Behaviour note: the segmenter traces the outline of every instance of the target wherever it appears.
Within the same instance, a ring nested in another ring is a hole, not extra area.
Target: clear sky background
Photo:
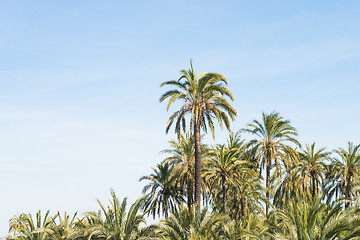
[[[19,212],[34,213],[39,209],[72,213],[99,209],[95,199],[106,203],[110,196],[109,189],[113,188],[121,199],[127,195],[132,202],[139,197],[145,182],[137,182],[140,177],[151,173],[151,169],[165,157],[158,154],[175,135],[165,135],[165,126],[170,113],[165,111],[165,104],[158,101],[165,89],[159,87],[161,82],[178,78],[180,69],[187,69],[192,57],[196,73],[219,72],[227,77],[230,89],[237,99],[232,104],[238,110],[238,118],[231,126],[235,132],[254,119],[259,119],[262,112],[277,111],[297,127],[301,144],[316,142],[319,147],[324,146],[329,150],[346,146],[348,140],[360,145],[359,107],[360,101],[360,1],[121,1],[1,1],[0,7],[0,236],[7,235],[9,219]],[[209,144],[222,143],[229,133],[216,129],[216,140],[206,139]]]

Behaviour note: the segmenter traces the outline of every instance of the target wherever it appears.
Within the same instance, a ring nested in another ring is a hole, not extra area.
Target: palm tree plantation
[[[316,142],[303,143],[298,140],[298,131],[291,121],[276,111],[259,113],[259,118],[245,125],[240,129],[231,129],[231,123],[240,113],[231,105],[235,97],[231,91],[231,84],[221,73],[207,73],[197,74],[190,60],[190,69],[180,71],[180,79],[165,81],[160,86],[163,92],[159,99],[169,113],[167,124],[163,126],[166,132],[175,131],[176,139],[170,139],[166,149],[159,149],[161,161],[149,171],[148,175],[139,176],[139,180],[143,185],[143,190],[136,202],[129,202],[127,198],[120,199],[112,189],[107,203],[98,200],[98,211],[78,212],[72,215],[54,210],[34,213],[18,213],[9,220],[8,240],[132,240],[141,239],[198,240],[204,239],[211,240],[229,239],[234,240],[273,240],[277,239],[296,240],[337,240],[360,239],[360,143],[349,142],[346,148],[328,149]],[[213,145],[206,144],[204,139],[208,133],[215,139],[217,126],[229,132],[226,142]]]

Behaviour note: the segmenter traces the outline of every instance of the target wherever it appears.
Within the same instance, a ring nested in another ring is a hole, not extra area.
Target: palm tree
[[[77,231],[74,231],[76,220],[77,213],[75,213],[71,218],[65,211],[63,216],[62,217],[59,211],[55,216],[52,220],[51,229],[53,232],[51,235],[51,239],[56,240],[58,240],[75,239],[77,235]]]
[[[279,209],[283,209],[287,202],[295,198],[308,199],[310,198],[310,193],[306,187],[304,187],[304,181],[302,177],[297,174],[296,169],[298,165],[297,159],[288,159],[288,164],[284,165],[284,171],[275,171],[273,178],[278,179],[278,183],[275,191],[274,196],[273,204]],[[289,158],[291,156],[286,156]]]
[[[195,175],[194,171],[195,155],[195,151],[194,144],[195,140],[194,137],[187,133],[186,135],[179,134],[179,141],[173,140],[169,141],[170,148],[160,152],[166,154],[171,154],[163,160],[168,163],[173,167],[172,171],[173,177],[177,179],[176,183],[182,192],[186,194],[188,208],[190,208],[194,202],[194,191]],[[206,144],[201,144],[201,148],[202,156],[207,156],[208,148]]]
[[[175,179],[173,173],[173,167],[167,162],[163,162],[157,165],[157,169],[153,169],[154,173],[147,176],[142,176],[138,181],[147,180],[151,181],[143,188],[143,192],[146,197],[143,205],[143,209],[147,212],[152,214],[154,219],[156,214],[160,215],[160,213],[164,214],[166,219],[168,217],[169,211],[173,212],[177,212],[177,205],[183,201],[178,187],[177,187]]]
[[[325,240],[352,239],[354,238],[358,239],[359,233],[359,219],[353,211],[343,211],[340,205],[328,205],[322,202],[320,197],[317,194],[311,201],[303,201],[300,199],[294,199],[288,202],[288,203],[284,210],[277,210],[276,212],[278,219],[278,223],[274,230],[273,228],[274,234],[273,235],[275,239],[284,240],[312,240],[310,239]]]
[[[233,219],[237,220],[241,219],[245,217],[251,213],[263,213],[263,204],[262,204],[265,200],[263,193],[264,189],[261,185],[261,178],[258,174],[254,175],[257,171],[256,165],[256,161],[251,151],[246,151],[246,144],[244,144],[244,140],[240,140],[240,131],[235,134],[231,133],[227,141],[227,145],[228,149],[237,149],[237,157],[243,161],[247,161],[246,165],[248,172],[240,174],[238,180],[239,180],[236,188],[230,188],[229,191],[229,216]]]
[[[261,219],[259,215],[253,213],[248,215],[245,219],[238,221],[233,220],[225,223],[224,226],[224,239],[241,240],[261,240],[268,239],[269,236],[267,224],[264,221],[264,219]]]
[[[166,110],[177,100],[183,103],[180,109],[172,114],[167,122],[166,131],[167,133],[175,120],[175,133],[179,134],[181,129],[186,130],[186,121],[185,116],[190,114],[190,130],[195,138],[195,202],[200,204],[201,188],[201,129],[206,133],[209,127],[215,139],[213,117],[219,122],[222,129],[225,123],[225,127],[230,131],[230,125],[228,115],[233,121],[237,113],[235,109],[229,104],[225,97],[229,97],[232,101],[234,98],[232,94],[226,87],[227,81],[223,75],[216,73],[204,73],[196,76],[193,68],[192,61],[190,61],[190,70],[180,70],[181,76],[177,82],[175,80],[163,82],[160,86],[172,86],[177,88],[166,92],[161,96],[160,101],[161,102],[169,98]]]
[[[263,214],[264,211],[262,202],[265,202],[264,190],[260,182],[259,178],[248,175],[245,175],[246,180],[236,188],[231,188],[229,192],[229,196],[228,201],[229,210],[228,215],[233,219],[238,220],[243,218],[250,214],[250,213]]]
[[[98,203],[101,208],[101,212],[90,212],[85,213],[85,218],[76,223],[79,234],[78,237],[85,238],[89,240],[93,239],[102,240],[128,240],[147,239],[151,236],[153,236],[155,226],[144,227],[140,228],[140,224],[145,223],[144,214],[140,214],[139,211],[144,202],[144,198],[140,198],[133,204],[131,206],[128,212],[126,212],[127,198],[124,198],[121,203],[117,197],[112,189],[111,192],[112,198],[111,205],[106,207],[98,200]],[[104,220],[101,214],[102,213],[104,216]]]
[[[214,199],[219,199],[218,195],[222,193],[223,211],[225,215],[227,212],[227,194],[228,188],[236,186],[237,182],[236,170],[238,166],[242,164],[246,164],[246,162],[240,162],[240,160],[236,158],[236,152],[227,149],[225,145],[221,145],[216,147],[213,152],[214,156],[210,159],[206,161],[204,170],[203,174],[209,186],[209,190],[212,194]]]
[[[169,240],[194,240],[219,239],[218,232],[214,230],[221,223],[224,218],[219,215],[213,215],[208,212],[206,208],[200,211],[198,205],[195,204],[189,209],[181,207],[178,213],[172,214],[170,218],[161,221],[159,230],[158,234],[164,239]]]
[[[220,199],[219,195],[222,194],[223,213],[227,215],[227,198],[228,192],[230,188],[237,188],[235,191],[239,193],[240,185],[247,184],[248,177],[246,176],[255,177],[257,172],[250,168],[251,163],[248,161],[242,158],[241,151],[242,153],[242,141],[240,141],[239,135],[230,134],[229,140],[227,145],[219,145],[214,148],[211,152],[210,158],[205,162],[205,166],[203,175],[207,182],[214,199]]]
[[[49,215],[50,211],[48,210],[45,215],[42,221],[41,213],[40,209],[36,214],[35,219],[33,219],[32,215],[23,213],[19,215],[13,217],[10,221],[10,225],[9,232],[14,234],[14,239],[29,240],[45,240],[48,236],[53,234],[55,232],[51,229],[51,225],[53,221],[54,217]]]
[[[266,215],[270,214],[269,213],[270,191],[270,173],[273,162],[277,168],[280,168],[280,164],[279,159],[285,161],[286,159],[283,155],[292,154],[291,152],[283,152],[292,148],[287,148],[286,142],[294,143],[299,146],[299,142],[293,137],[297,135],[296,129],[290,125],[290,120],[284,120],[282,116],[279,113],[273,112],[269,114],[262,113],[262,123],[256,120],[253,121],[253,123],[247,124],[248,128],[242,130],[242,131],[251,133],[257,136],[256,139],[250,141],[249,146],[253,147],[254,153],[262,169],[266,166],[266,196],[267,200],[266,205]]]
[[[330,197],[335,194],[336,195],[343,193],[346,201],[345,205],[346,209],[350,204],[351,199],[352,201],[352,190],[354,185],[359,183],[360,171],[360,145],[355,145],[349,141],[347,149],[340,148],[334,152],[341,158],[339,159],[333,159],[330,166],[330,170],[328,175],[329,183],[331,183],[329,189],[329,193]]]
[[[323,185],[327,166],[324,161],[328,160],[331,152],[326,152],[324,147],[316,151],[315,150],[315,142],[311,146],[307,144],[305,149],[301,151],[299,155],[300,159],[300,163],[296,168],[296,170],[301,177],[305,186],[307,181],[308,183],[308,179],[312,181],[310,183],[311,191],[311,195],[313,199],[318,192],[319,184]]]

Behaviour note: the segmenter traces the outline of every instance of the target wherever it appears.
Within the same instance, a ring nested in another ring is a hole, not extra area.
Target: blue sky
[[[109,189],[113,188],[120,198],[127,196],[133,201],[140,196],[144,182],[137,182],[141,176],[151,173],[151,168],[164,158],[159,153],[175,135],[165,135],[165,125],[170,112],[165,112],[165,105],[157,101],[165,90],[159,87],[161,82],[178,78],[180,69],[189,68],[189,58],[193,59],[195,72],[219,72],[226,76],[236,99],[233,105],[238,111],[238,118],[232,125],[233,130],[238,130],[254,119],[259,119],[262,112],[278,111],[298,129],[300,143],[312,143],[332,149],[346,146],[348,140],[360,144],[359,110],[360,72],[360,41],[359,18],[360,2],[353,1],[196,1],[9,1],[0,3],[0,159],[1,165],[0,236],[7,235],[8,221],[13,215],[23,212],[35,213],[38,209],[55,211],[81,212],[98,209],[95,198],[105,202],[110,197]],[[209,144],[223,142],[228,133],[217,128],[215,141],[205,138]]]

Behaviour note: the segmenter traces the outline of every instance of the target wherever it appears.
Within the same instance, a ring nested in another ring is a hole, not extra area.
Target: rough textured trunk
[[[266,216],[268,216],[269,212],[270,195],[270,170],[271,166],[267,161],[266,168],[266,196],[267,200],[266,205]]]
[[[193,187],[193,182],[191,178],[190,178],[188,182],[187,189],[187,203],[189,211],[190,211],[191,207],[193,203],[194,196]],[[190,172],[191,172],[190,168],[189,171]]]
[[[351,175],[349,175],[351,174],[347,175],[347,178],[345,188],[345,196],[346,200],[350,201],[351,184]],[[349,207],[350,206],[350,202],[346,202],[345,205],[345,209]]]
[[[245,215],[245,207],[244,198],[242,197],[242,193],[239,194],[241,194],[240,197],[240,214],[241,220]]]
[[[195,132],[194,130],[195,138],[195,200],[196,204],[200,205],[201,195],[201,152],[200,133],[200,125],[199,123],[195,123]]]
[[[168,209],[166,207],[164,210],[165,214],[165,218],[168,219]]]
[[[302,195],[303,201],[305,199],[306,195],[306,188],[304,179],[302,179]]]
[[[316,185],[316,181],[315,177],[313,173],[311,173],[312,183],[312,199],[314,199],[316,192],[316,187],[315,189]]]
[[[223,196],[223,210],[225,215],[227,212],[227,204],[226,191],[225,182],[225,178],[226,177],[222,176],[222,180]]]

